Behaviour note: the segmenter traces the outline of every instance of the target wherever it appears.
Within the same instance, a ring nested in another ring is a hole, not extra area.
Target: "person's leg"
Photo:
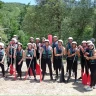
[[[29,63],[30,65],[30,60],[28,59],[26,59],[26,63],[28,71],[29,76],[30,76],[30,72],[29,67],[30,69]]]
[[[73,61],[74,60],[68,60],[68,65],[69,75],[67,81],[68,82],[71,76],[71,72]]]
[[[5,73],[4,64],[1,64],[0,62],[0,64],[2,71],[3,77],[5,77]]]
[[[77,79],[77,61],[74,61],[73,65],[73,69],[75,73],[75,82]]]
[[[34,60],[33,59],[31,63],[31,67],[33,74],[35,81],[36,79],[36,73],[34,67]]]
[[[51,59],[48,59],[47,62],[50,74],[50,79],[53,80],[52,73],[52,68]]]
[[[42,59],[42,80],[44,80],[44,78],[46,70],[46,59]]]

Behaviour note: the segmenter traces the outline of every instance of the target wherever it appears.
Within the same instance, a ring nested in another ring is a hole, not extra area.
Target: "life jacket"
[[[47,49],[46,46],[43,46],[44,52],[43,50],[42,57],[44,59],[50,59],[52,57],[52,53],[50,47],[50,45]]]
[[[89,50],[89,57],[92,57],[93,55],[93,51],[95,50]],[[90,64],[96,64],[96,60],[89,60]]]
[[[27,53],[26,56],[29,57],[33,57],[34,55],[34,50],[33,49],[29,50],[31,49],[27,49]]]
[[[77,56],[68,57],[69,60],[73,60],[75,57],[75,61],[77,61],[78,60],[78,56],[76,55]],[[74,53],[77,51],[72,48],[68,49],[70,50],[70,55],[74,54]]]
[[[72,48],[71,44],[68,42],[66,48],[68,53],[68,50]]]
[[[56,47],[56,54],[61,54],[62,53],[62,49],[57,46]],[[62,59],[62,56],[55,56],[55,58],[60,59]]]
[[[23,55],[23,50],[18,51],[20,50],[16,50],[16,59],[20,59],[18,60],[22,59]]]
[[[13,57],[14,53],[14,47],[12,46],[10,46],[9,51],[9,55],[12,55]]]
[[[54,49],[57,45],[58,47],[58,42],[57,41],[52,43],[52,48]]]
[[[36,53],[41,53],[39,52],[40,50],[39,51],[40,45],[40,43],[37,43],[36,46],[37,48]]]
[[[1,61],[4,55],[4,50],[2,49],[0,49],[0,59]]]

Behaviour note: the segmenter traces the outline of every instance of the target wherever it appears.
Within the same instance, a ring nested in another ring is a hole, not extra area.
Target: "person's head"
[[[39,43],[40,42],[40,38],[36,38],[36,43]]]
[[[30,43],[27,44],[28,48],[28,49],[32,49],[32,44]]]
[[[61,46],[63,45],[63,41],[62,40],[58,40],[58,45]]]
[[[32,37],[30,37],[30,42],[33,43],[34,42],[34,38]]]
[[[76,48],[77,47],[77,43],[78,42],[74,41],[72,43],[72,48]]]
[[[93,43],[89,43],[89,45],[88,43],[89,49],[93,50],[94,48],[94,44]]]
[[[12,38],[11,40],[12,42],[10,43],[15,44],[17,42],[16,38]]]
[[[85,47],[86,47],[87,43],[86,41],[82,41],[82,46]]]
[[[0,42],[0,49],[3,49],[4,47],[4,43]]]
[[[90,43],[91,43],[93,42],[89,40],[87,41],[87,45],[88,47]]]
[[[13,38],[18,39],[18,36],[17,35],[13,35]]]
[[[46,38],[44,37],[42,37],[42,43],[45,43]]]
[[[22,45],[19,41],[17,49],[20,50],[22,49]]]
[[[53,36],[53,42],[55,42],[59,39],[58,38],[57,36]]]
[[[69,43],[72,43],[73,42],[73,38],[71,37],[69,37],[68,40]]]
[[[48,46],[49,46],[50,42],[47,38],[45,41],[45,45]]]

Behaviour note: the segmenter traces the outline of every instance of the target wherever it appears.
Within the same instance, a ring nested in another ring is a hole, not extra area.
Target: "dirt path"
[[[92,92],[87,92],[84,90],[84,86],[81,83],[81,81],[78,81],[78,83],[74,83],[73,77],[71,81],[72,82],[67,83],[69,84],[55,82],[49,81],[50,77],[48,75],[44,78],[46,79],[40,83],[38,82],[34,82],[34,80],[32,80],[33,78],[30,80],[20,80],[18,79],[14,81],[13,78],[13,76],[9,76],[8,78],[4,79],[1,77],[1,73],[0,75],[0,95],[36,95],[34,96],[41,95],[53,95],[57,96],[57,95],[61,96],[68,95],[72,96],[73,95],[78,96],[80,95],[85,96],[83,95],[89,96],[93,95],[96,96],[96,90],[90,91]],[[26,71],[26,65],[24,62],[23,67],[23,72]],[[78,67],[78,78],[80,75],[80,64]],[[39,76],[37,76],[37,79],[39,79]],[[23,73],[24,75],[26,74],[24,73]],[[24,79],[24,76],[23,77]]]

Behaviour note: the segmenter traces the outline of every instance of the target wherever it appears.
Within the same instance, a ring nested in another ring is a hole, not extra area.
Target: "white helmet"
[[[57,38],[57,36],[53,36],[53,38]]]
[[[68,40],[73,40],[73,38],[71,37],[69,37]]]
[[[3,49],[4,47],[4,43],[0,42],[0,44],[2,47]]]
[[[36,40],[40,40],[40,38],[36,38]]]
[[[27,47],[29,45],[32,45],[32,43],[27,43]]]
[[[63,44],[63,40],[60,39],[60,40],[57,41],[60,42]]]
[[[88,39],[87,44],[91,43],[93,42],[89,40]]]
[[[51,42],[47,39],[45,39],[45,42],[49,42],[49,43]]]
[[[88,43],[86,41],[82,41],[82,45],[84,43]]]
[[[77,42],[75,41],[73,41],[72,44],[76,44],[77,46]]]
[[[16,38],[12,38],[11,40],[15,42],[16,44],[17,42]]]
[[[89,43],[88,46],[94,46],[94,44],[93,43]]]

